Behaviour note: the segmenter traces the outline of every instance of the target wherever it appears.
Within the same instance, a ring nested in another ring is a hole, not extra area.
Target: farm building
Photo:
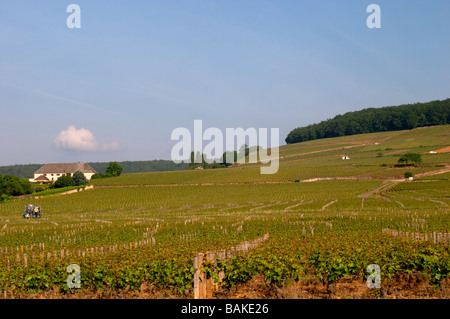
[[[34,178],[29,180],[32,182],[43,182],[56,181],[60,177],[70,172],[72,176],[77,170],[83,173],[87,180],[91,179],[92,175],[96,174],[96,171],[87,163],[52,163],[50,164],[45,164],[38,170],[34,174]]]

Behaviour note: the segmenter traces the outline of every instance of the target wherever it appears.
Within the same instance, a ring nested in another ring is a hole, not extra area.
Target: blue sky
[[[339,114],[368,107],[377,107],[449,98],[450,68],[448,53],[450,49],[450,1],[390,1],[212,0],[130,1],[20,1],[0,0],[0,165],[57,162],[170,159],[170,152],[176,141],[170,141],[171,132],[179,126],[193,130],[193,121],[201,118],[204,127],[280,128],[280,145],[290,130],[327,119]],[[72,2],[81,7],[81,29],[70,29],[66,27],[67,7]],[[373,2],[381,7],[381,29],[368,29],[366,7]],[[71,140],[81,136],[89,146]]]

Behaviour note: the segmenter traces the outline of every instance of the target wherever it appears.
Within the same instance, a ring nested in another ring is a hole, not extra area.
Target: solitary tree
[[[88,184],[88,181],[82,172],[78,171],[74,173],[72,177],[74,181],[74,184],[75,186],[86,185]]]
[[[122,168],[118,163],[118,162],[113,161],[115,162],[110,162],[106,170],[106,176],[109,177],[113,177],[120,176],[122,172]]]
[[[422,162],[421,155],[418,153],[408,153],[403,155],[402,155],[398,161],[400,163],[404,163],[409,164],[407,163],[411,162],[414,164],[418,164]]]

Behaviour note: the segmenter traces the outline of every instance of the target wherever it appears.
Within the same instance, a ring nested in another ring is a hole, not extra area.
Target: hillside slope
[[[424,153],[444,148],[450,145],[450,125],[437,126],[400,131],[374,133],[323,139],[280,146],[280,166],[278,172],[272,175],[260,175],[260,164],[242,164],[227,168],[203,170],[198,170],[133,174],[124,174],[120,177],[93,181],[93,185],[102,186],[135,185],[202,184],[213,183],[217,184],[230,183],[281,183],[320,177],[344,177],[377,178],[385,179],[392,178],[401,178],[407,170],[413,170],[414,175],[439,169],[450,162],[450,157],[448,153],[429,154],[422,154],[423,165],[415,168],[407,168],[391,169],[392,165],[396,164],[401,155],[408,152]],[[347,155],[350,160],[342,160],[342,155]]]

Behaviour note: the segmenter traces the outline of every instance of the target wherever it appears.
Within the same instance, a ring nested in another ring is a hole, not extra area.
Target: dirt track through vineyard
[[[358,195],[358,197],[365,198],[366,198],[375,193],[378,193],[380,190],[391,187],[398,183],[407,181],[407,179],[397,179],[393,180],[389,180],[389,182],[375,189],[365,193]],[[445,168],[440,169],[432,171],[416,174],[416,178],[428,176],[436,175],[448,172],[450,172],[450,165],[447,164]]]

